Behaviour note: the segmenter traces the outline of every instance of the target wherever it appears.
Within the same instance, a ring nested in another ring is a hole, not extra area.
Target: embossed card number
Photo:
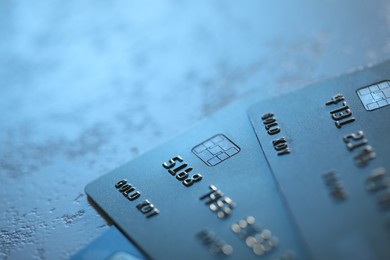
[[[167,162],[165,162],[161,165],[173,176],[175,176],[178,181],[181,181],[184,186],[189,187],[193,185],[193,184],[202,180],[202,175],[198,173],[195,174],[190,177],[189,173],[194,169],[187,164],[188,163],[182,162],[184,161],[181,156],[176,156],[172,158]]]
[[[223,219],[227,217],[232,214],[233,209],[236,207],[236,203],[229,197],[223,195],[225,194],[215,186],[214,185],[210,185],[209,187],[210,191],[199,198],[200,200],[204,200],[206,199],[208,200],[204,203],[209,207],[211,211],[215,212],[215,213],[218,217],[219,218]]]

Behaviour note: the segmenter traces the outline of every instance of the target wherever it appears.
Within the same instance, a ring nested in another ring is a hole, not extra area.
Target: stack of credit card
[[[74,259],[289,259],[390,259],[390,80],[390,61],[380,65],[313,85],[290,94],[258,103],[255,96],[247,98],[215,114],[185,133],[88,184],[85,193],[116,223],[107,233],[75,255]]]

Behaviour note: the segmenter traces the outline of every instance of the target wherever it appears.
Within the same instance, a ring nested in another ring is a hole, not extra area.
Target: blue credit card
[[[249,97],[217,113],[187,132],[90,183],[85,191],[114,222],[124,235],[118,232],[119,239],[130,238],[144,254],[137,252],[139,257],[163,259],[171,258],[210,259],[218,258],[245,259],[387,259],[390,254],[388,247],[389,235],[390,182],[387,174],[390,142],[388,135],[390,130],[390,86],[387,80],[390,67],[389,62],[365,70],[313,85],[289,95],[257,104],[255,96]],[[112,247],[111,256],[122,250]]]
[[[390,255],[388,223],[390,219],[390,133],[390,82],[386,79],[389,74],[389,66],[384,65],[341,78],[337,78],[274,100],[259,103],[249,108],[249,116],[264,152],[291,211],[315,259],[389,259]]]
[[[306,251],[276,184],[247,116],[248,105],[256,102],[257,97],[253,96],[221,111],[187,132],[92,182],[86,188],[87,194],[112,218],[113,222],[151,258],[178,258],[185,259],[189,258],[242,257],[256,259],[260,256],[267,258],[271,258],[295,255],[300,258],[306,258]]]
[[[75,255],[71,258],[74,260],[94,260],[98,259],[117,260],[137,260],[146,259],[146,256],[127,238],[114,226],[113,226],[97,239],[81,250]]]

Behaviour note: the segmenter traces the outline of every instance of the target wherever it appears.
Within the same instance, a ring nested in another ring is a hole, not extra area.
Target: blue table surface
[[[79,1],[18,1],[2,0],[0,4],[0,245],[0,259],[65,259],[99,236],[109,225],[88,202],[83,190],[88,182],[191,127],[199,120],[246,95],[257,94],[260,101],[298,89],[309,83],[372,65],[390,58],[390,2],[382,0],[352,1],[321,0],[271,1]]]

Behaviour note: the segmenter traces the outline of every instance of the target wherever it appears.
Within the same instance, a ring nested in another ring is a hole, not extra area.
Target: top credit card
[[[267,159],[297,224],[314,258],[319,259],[389,259],[390,255],[389,241],[390,207],[390,84],[388,80],[390,72],[390,65],[386,64],[312,86],[274,100],[258,103],[249,109],[249,116]]]
[[[390,131],[390,101],[388,77],[390,68],[390,62],[375,67],[310,86],[300,91],[273,100],[257,103],[254,95],[217,113],[187,132],[90,183],[86,188],[86,192],[112,219],[120,230],[137,245],[146,256],[159,259],[176,258],[197,259],[201,258],[210,259],[221,257],[232,259],[387,259],[390,254],[388,247],[389,241],[389,181],[386,169],[390,168],[388,158],[390,141],[388,135]]]

